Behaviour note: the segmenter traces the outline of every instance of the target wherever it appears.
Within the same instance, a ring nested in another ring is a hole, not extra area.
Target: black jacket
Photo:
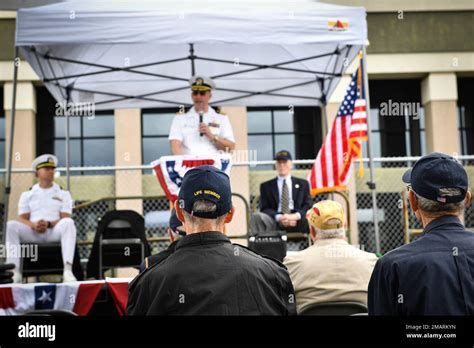
[[[146,269],[151,267],[156,264],[159,263],[165,259],[171,254],[174,252],[178,240],[176,240],[169,244],[168,248],[167,248],[156,254],[151,255],[145,258],[145,260],[140,264],[139,271],[142,272]]]
[[[369,315],[474,315],[474,233],[465,230],[459,219],[453,216],[444,216],[433,221],[425,227],[423,236],[410,244],[400,247],[388,253],[378,260],[373,272],[368,289],[368,303]]]
[[[226,236],[219,232],[205,232],[187,235],[178,241],[175,251],[164,260],[141,273],[129,286],[129,301],[127,307],[127,315],[293,315],[297,313],[293,287],[285,266],[277,261],[260,255],[240,245],[232,244]]]

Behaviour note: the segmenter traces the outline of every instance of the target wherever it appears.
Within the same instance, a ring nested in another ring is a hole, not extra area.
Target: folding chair
[[[348,316],[356,314],[365,313],[369,312],[365,304],[356,302],[327,302],[325,303],[317,303],[310,306],[304,309],[299,315],[306,316]]]

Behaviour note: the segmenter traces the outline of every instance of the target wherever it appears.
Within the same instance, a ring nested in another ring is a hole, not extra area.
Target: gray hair
[[[428,199],[421,196],[412,190],[414,192],[416,200],[417,200],[419,209],[424,212],[433,213],[441,213],[445,212],[452,213],[458,213],[465,209],[465,199],[459,202],[453,203],[444,203]],[[456,188],[445,188],[443,193],[448,196],[453,195],[460,195],[460,189]]]
[[[345,228],[330,229],[324,230],[316,228],[315,228],[317,235],[316,233],[316,238],[319,239],[324,239],[341,238],[345,237],[346,232]]]
[[[196,200],[193,205],[192,211],[196,213],[209,213],[217,211],[217,206],[215,203],[205,200]],[[202,218],[192,215],[185,211],[184,210],[184,214],[186,218],[186,221],[192,225],[200,225],[210,221],[213,221],[216,226],[221,224],[225,218],[225,215],[220,216],[215,219],[208,219]]]

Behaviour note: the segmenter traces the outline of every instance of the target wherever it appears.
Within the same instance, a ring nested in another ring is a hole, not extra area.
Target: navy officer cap
[[[183,178],[179,193],[179,202],[184,211],[197,217],[209,219],[214,219],[223,215],[231,211],[232,203],[230,180],[228,175],[213,166],[206,165],[193,168],[186,172]],[[212,212],[193,212],[193,204],[199,200],[205,200],[215,203],[217,207],[216,211]]]
[[[454,157],[441,153],[434,152],[430,154],[422,157],[414,164],[414,166],[405,172],[402,178],[403,182],[410,184],[415,193],[425,198],[442,203],[454,203],[459,202],[465,199],[468,188],[468,177],[466,171],[460,163]],[[458,189],[458,194],[449,189]]]

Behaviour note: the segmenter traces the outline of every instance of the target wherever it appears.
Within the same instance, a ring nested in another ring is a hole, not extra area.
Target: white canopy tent
[[[199,1],[185,0],[89,1],[66,2],[18,11],[16,43],[22,55],[32,66],[58,101],[66,101],[68,89],[70,102],[94,101],[97,109],[136,107],[171,107],[188,104],[190,100],[188,80],[195,73],[211,76],[217,85],[213,100],[216,105],[274,106],[301,105],[319,105],[331,94],[348,63],[353,60],[367,40],[365,9],[330,5],[307,0],[288,1],[210,0]]]
[[[319,106],[323,108],[345,70],[368,41],[365,8],[331,5],[309,0],[200,0],[84,0],[65,2],[44,6],[19,10],[17,16],[16,49],[30,64],[59,103],[94,103],[95,109],[177,107],[190,104],[188,79],[193,75],[200,74],[213,77],[217,87],[213,94],[212,105],[277,106]],[[11,147],[7,167],[6,191],[7,203],[10,185]],[[69,146],[66,140],[66,167],[69,168]],[[15,68],[14,100],[16,96],[16,70]],[[69,122],[66,120],[66,137],[69,133]]]

